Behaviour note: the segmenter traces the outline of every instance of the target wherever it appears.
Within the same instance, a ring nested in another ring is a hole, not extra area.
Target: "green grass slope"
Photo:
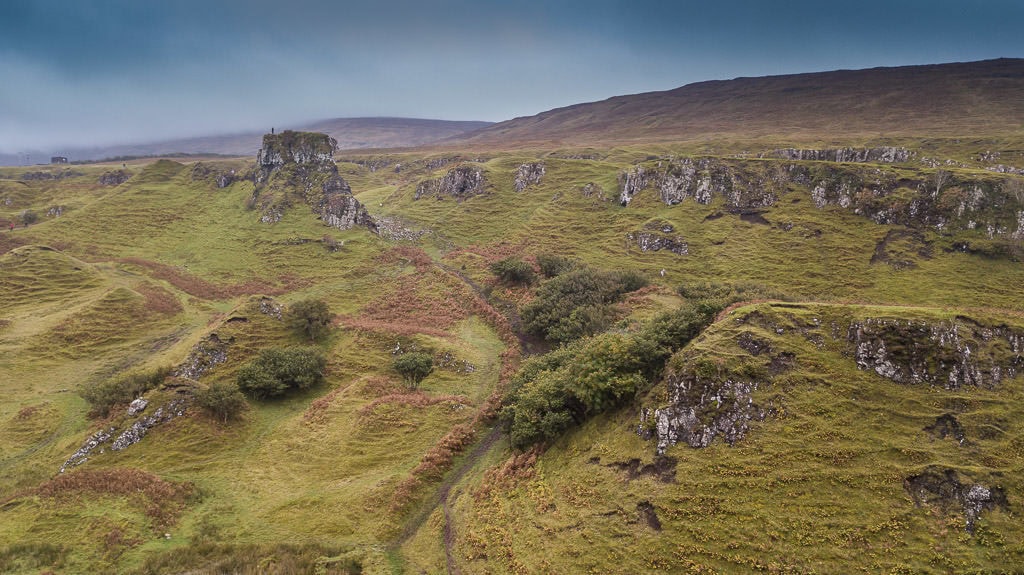
[[[164,160],[127,167],[128,180],[113,186],[99,183],[112,166],[80,166],[70,178],[24,178],[27,169],[0,170],[0,220],[17,220],[25,209],[39,213],[39,222],[0,234],[0,572],[216,573],[617,572],[746,570],[755,565],[780,571],[892,570],[998,570],[1021,559],[1013,517],[1020,491],[1019,375],[990,388],[954,390],[898,384],[857,368],[842,330],[823,327],[880,316],[919,321],[999,320],[1019,329],[1024,275],[1013,234],[1017,204],[1006,187],[1018,177],[958,164],[947,167],[952,182],[935,195],[951,211],[978,189],[1002,203],[976,212],[1006,229],[968,228],[969,209],[946,226],[879,224],[850,206],[816,204],[813,186],[793,180],[780,187],[775,204],[745,212],[721,195],[666,205],[653,185],[637,192],[626,207],[618,201],[624,174],[674,162],[688,147],[653,146],[596,149],[585,158],[564,151],[346,154],[338,168],[358,199],[393,235],[326,227],[309,206],[295,201],[275,224],[260,222],[248,160],[204,161],[201,167]],[[807,303],[788,308],[766,304],[734,311],[674,359],[670,373],[706,363],[763,375],[765,368],[734,342],[743,329],[796,357],[793,368],[767,377],[754,398],[775,410],[732,447],[716,442],[703,451],[674,445],[675,483],[662,481],[653,463],[655,443],[636,436],[640,409],[664,407],[666,384],[560,438],[544,453],[513,454],[494,427],[496,404],[520,357],[520,343],[545,347],[515,333],[517,310],[535,298],[535,287],[503,285],[489,265],[513,255],[532,263],[542,254],[560,254],[602,269],[638,270],[655,285],[614,308],[630,324],[684,303],[675,288],[738,283]],[[140,419],[212,385],[233,382],[242,366],[268,348],[311,343],[278,316],[287,305],[308,298],[323,299],[334,315],[330,335],[313,343],[327,358],[325,383],[277,400],[251,400],[239,420],[223,423],[192,404],[123,451],[105,446],[60,475],[60,467],[98,431],[118,436]],[[965,482],[1004,487],[1010,507],[983,513],[974,535],[965,535],[962,513],[942,507],[916,507],[901,482],[931,466],[954,469]],[[145,394],[151,406],[137,417],[118,404],[106,418],[93,417],[78,391],[118,374],[172,366],[176,374]],[[758,174],[784,166],[928,182],[937,170],[919,163],[850,165],[712,156]],[[390,365],[396,353],[415,348],[430,351],[438,365],[416,390],[408,388]],[[457,166],[480,171],[484,184],[470,195],[416,195],[424,181],[444,179]],[[945,411],[954,412],[972,444],[929,439],[922,429]],[[932,192],[906,184],[865,207],[894,210]],[[687,252],[642,251],[636,234],[648,232],[682,238]],[[545,173],[516,191],[515,179],[537,162]],[[757,311],[783,329],[739,322]],[[816,317],[821,345],[800,330]],[[965,158],[985,151],[964,144],[953,151]],[[237,176],[223,188],[214,174]]]

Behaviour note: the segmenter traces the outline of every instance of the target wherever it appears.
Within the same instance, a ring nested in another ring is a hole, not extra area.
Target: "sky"
[[[356,2],[333,0],[0,0],[0,153],[137,142],[264,129],[335,117],[387,116],[499,121],[568,105],[626,94],[669,89],[697,81],[842,69],[1024,57],[1024,2],[1017,0],[861,0],[854,2],[739,0],[517,0],[511,3],[456,0],[383,0]]]

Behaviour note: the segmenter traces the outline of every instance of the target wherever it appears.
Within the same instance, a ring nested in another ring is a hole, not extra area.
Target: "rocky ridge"
[[[843,165],[832,162],[811,164],[769,160],[754,162],[705,157],[695,158],[690,157],[641,163],[619,175],[619,203],[627,207],[636,195],[652,187],[665,205],[675,205],[689,199],[705,206],[720,197],[730,211],[742,211],[773,206],[793,188],[807,189],[816,208],[838,207],[868,218],[879,224],[894,224],[943,230],[980,230],[990,238],[998,236],[1018,239],[1024,236],[1024,200],[1017,191],[1023,185],[1015,179],[954,174],[944,170],[916,171],[912,178],[891,168]]]
[[[458,201],[486,193],[486,181],[482,169],[469,166],[459,166],[450,170],[441,178],[427,180],[420,182],[416,189],[414,197],[417,200],[430,195],[440,200],[445,196],[453,197]]]

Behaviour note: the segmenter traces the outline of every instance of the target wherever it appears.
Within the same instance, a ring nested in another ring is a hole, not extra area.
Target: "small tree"
[[[421,382],[433,371],[433,358],[430,354],[421,352],[410,352],[401,355],[395,358],[392,364],[393,369],[403,376],[408,386],[412,389],[416,389]]]
[[[279,396],[292,389],[306,389],[321,382],[326,364],[326,359],[317,348],[292,347],[290,348],[264,350],[257,358],[240,368],[237,375],[237,385],[241,391],[257,399],[269,398]]]
[[[23,225],[27,227],[28,226],[35,223],[38,219],[38,215],[33,211],[29,210],[25,210],[21,212],[19,217]]]
[[[933,180],[935,187],[935,194],[938,195],[946,184],[950,181],[952,174],[946,170],[938,169],[933,175]]]
[[[529,284],[534,281],[535,275],[532,267],[518,258],[510,257],[491,264],[490,271],[494,274],[502,281],[506,283],[521,284]]]
[[[316,299],[305,299],[294,303],[288,308],[287,319],[289,326],[306,336],[312,341],[319,339],[328,332],[332,316],[328,307],[324,301]]]
[[[213,383],[207,388],[196,393],[195,398],[198,405],[211,415],[221,420],[225,423],[229,420],[237,419],[248,406],[244,396],[236,385],[228,382]]]
[[[575,262],[567,257],[551,254],[541,254],[536,256],[536,261],[543,275],[548,278],[554,277],[571,270],[575,266]]]

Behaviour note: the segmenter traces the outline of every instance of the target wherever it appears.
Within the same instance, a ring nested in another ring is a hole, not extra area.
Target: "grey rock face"
[[[333,159],[333,154],[337,148],[337,141],[326,134],[306,132],[296,132],[287,130],[278,134],[264,134],[263,145],[257,155],[257,171],[255,178],[257,184],[266,182],[273,172],[291,163],[310,170],[336,173],[337,169]]]
[[[752,401],[751,394],[758,386],[758,382],[747,382],[730,379],[718,380],[705,378],[692,374],[671,374],[666,378],[669,394],[668,406],[652,411],[647,407],[642,410],[638,432],[645,438],[657,439],[657,452],[660,456],[670,446],[683,442],[694,448],[706,448],[715,437],[720,437],[731,445],[741,439],[748,430],[750,422],[763,420],[767,412]]]
[[[765,175],[753,176],[741,171],[734,165],[711,158],[685,158],[660,163],[658,167],[647,167],[640,165],[620,175],[620,205],[627,206],[638,192],[649,187],[655,187],[666,205],[675,205],[689,198],[701,204],[709,204],[715,196],[724,197],[729,207],[744,208],[767,207],[776,204],[777,196],[773,190],[777,187],[772,176]]]
[[[936,230],[972,229],[985,230],[990,238],[1015,234],[1024,237],[1024,219],[1015,216],[1024,208],[1019,198],[1004,188],[1013,187],[982,178],[944,172],[948,177],[936,185],[937,172],[922,172],[913,178],[889,168],[845,165],[829,162],[813,165],[764,160],[756,163],[716,158],[683,158],[642,164],[619,175],[619,203],[625,207],[643,190],[653,187],[666,205],[673,205],[691,199],[701,204],[710,204],[715,197],[723,198],[728,211],[743,213],[773,205],[793,186],[807,188],[815,205],[821,209],[835,206],[870,219],[876,223],[932,228]],[[901,157],[896,150],[889,156],[897,160]],[[854,157],[838,154],[842,158]]]
[[[539,163],[527,163],[519,166],[514,180],[514,187],[517,192],[521,192],[529,186],[539,184],[545,173],[545,164]]]
[[[449,170],[446,175],[438,179],[426,180],[418,185],[413,199],[419,199],[426,196],[433,196],[439,199],[444,196],[450,196],[460,201],[467,198],[485,193],[486,182],[483,173],[480,169],[467,166],[461,166]]]
[[[261,297],[256,306],[258,311],[263,314],[274,318],[280,320],[283,318],[284,306],[271,298],[267,297]]]
[[[643,231],[634,232],[627,235],[627,240],[637,245],[642,252],[666,250],[677,255],[688,255],[688,245],[682,237],[677,235],[673,236],[663,234],[655,232]]]
[[[872,371],[897,383],[941,386],[947,389],[957,389],[965,386],[994,387],[1005,378],[1013,378],[1024,365],[1024,335],[1015,333],[1006,328],[962,325],[955,322],[928,323],[924,322],[887,319],[868,319],[849,325],[847,340],[854,346],[854,359],[860,369]],[[995,353],[1002,346],[1009,350],[1009,354]]]
[[[364,226],[377,234],[377,224],[367,211],[352,194],[350,186],[340,175],[334,174],[322,184],[322,199],[318,207],[321,218],[326,224],[339,229],[350,229],[356,226]]]
[[[873,148],[848,148],[826,149],[796,149],[790,148],[775,150],[770,156],[791,160],[808,160],[838,162],[858,162],[901,163],[909,161],[915,155],[904,147],[875,147]]]

